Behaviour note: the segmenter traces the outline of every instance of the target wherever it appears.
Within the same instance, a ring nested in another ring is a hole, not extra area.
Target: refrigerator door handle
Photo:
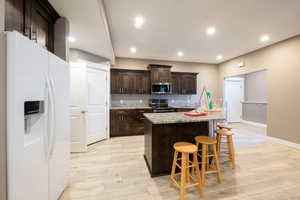
[[[52,108],[52,125],[51,123],[52,127],[51,140],[50,153],[49,151],[50,155],[49,158],[51,158],[53,154],[54,149],[56,141],[56,123],[55,119],[56,113],[56,106],[55,97],[56,93],[55,95],[55,90],[54,83],[52,79],[50,79],[51,93],[53,105]]]
[[[48,160],[49,152],[49,136],[50,132],[49,128],[50,126],[49,117],[50,119],[49,114],[49,107],[51,107],[51,103],[49,91],[49,81],[47,77],[46,76],[45,85],[45,105],[47,105],[47,109],[46,120],[47,121],[46,126],[46,133],[44,135],[45,147],[45,151],[46,157]]]
[[[48,90],[48,98],[49,102],[48,107],[48,117],[47,122],[48,120],[47,127],[47,131],[48,135],[47,142],[48,149],[47,153],[47,157],[49,160],[50,156],[52,142],[53,128],[53,119],[54,113],[53,109],[54,105],[52,91],[51,87],[51,83],[48,77],[47,76],[46,82],[47,80]]]

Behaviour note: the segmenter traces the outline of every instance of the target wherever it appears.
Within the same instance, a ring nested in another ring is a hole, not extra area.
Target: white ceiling
[[[225,60],[232,58],[299,34],[300,32],[300,0],[105,0],[105,6],[112,38],[113,47],[116,56],[170,60],[180,60],[213,63],[217,63],[216,58],[217,54],[223,54]],[[77,11],[72,11],[71,20],[74,18],[82,22],[79,18],[90,12],[86,8],[92,9],[94,5],[90,5],[91,0],[87,1],[82,1],[82,13]],[[95,34],[90,32],[96,21],[89,25],[81,24],[75,24],[76,28],[72,28],[72,33],[83,32],[82,29],[89,28],[89,30],[84,37]],[[142,29],[135,29],[134,25],[134,18],[142,15],[145,19],[145,23]],[[215,35],[208,37],[206,33],[207,26],[215,26],[217,30]],[[269,34],[271,41],[264,43],[260,42],[260,36],[264,34]],[[91,37],[85,47],[88,49],[91,44],[96,48],[94,43],[97,37]],[[137,47],[137,51],[134,55],[128,50],[133,46]],[[185,55],[181,58],[177,57],[177,51],[183,51]],[[83,20],[88,24],[89,20]],[[52,0],[59,2],[60,0]]]
[[[101,0],[62,0],[48,0],[58,12],[61,16],[65,16],[70,22],[70,35],[76,38],[76,42],[71,44],[71,48],[76,48],[87,51],[94,54],[107,58],[114,61],[114,53],[112,47],[104,12],[102,2]]]

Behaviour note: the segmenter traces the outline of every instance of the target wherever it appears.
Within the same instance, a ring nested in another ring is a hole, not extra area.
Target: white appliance
[[[70,86],[69,69],[68,64],[39,45],[16,32],[8,32],[1,35],[2,44],[4,43],[6,47],[7,83],[7,142],[8,194],[8,200],[57,200],[69,182],[70,150],[70,116],[69,112],[70,94]]]

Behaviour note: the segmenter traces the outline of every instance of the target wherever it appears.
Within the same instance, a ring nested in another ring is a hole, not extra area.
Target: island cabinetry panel
[[[191,111],[196,109],[194,108],[176,108],[176,112],[188,112]]]
[[[112,69],[111,72],[111,93],[114,94],[150,94],[150,78],[149,73],[148,71],[140,70],[132,70],[116,69]]]
[[[189,95],[196,94],[197,92],[197,73],[186,73],[176,72],[172,72],[172,86],[173,86],[172,90],[173,94],[185,95]]]
[[[209,122],[207,121],[188,123],[159,124],[154,124],[146,118],[145,121],[145,152],[144,156],[149,170],[152,177],[163,175],[171,174],[172,163],[174,152],[173,144],[177,142],[186,142],[195,143],[194,137],[199,136],[209,136]]]
[[[124,109],[120,110],[111,110],[110,113],[110,135],[111,137],[122,136],[143,135],[144,133],[144,120],[143,113],[151,113],[152,109]]]

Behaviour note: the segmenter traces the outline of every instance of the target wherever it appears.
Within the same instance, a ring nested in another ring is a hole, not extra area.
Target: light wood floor
[[[127,137],[113,138],[109,140],[98,143],[89,147],[88,153],[72,155],[72,167],[71,184],[62,196],[60,200],[177,200],[179,194],[177,189],[168,187],[168,176],[154,178],[150,178],[143,158],[144,148],[143,136],[135,136],[133,137]],[[271,143],[258,134],[254,134],[251,142],[251,130],[248,134],[244,126],[235,128],[238,133],[235,139],[235,144],[240,147],[236,149],[238,169],[232,170],[229,163],[222,163],[222,184],[217,184],[213,175],[209,177],[205,190],[205,200],[296,200],[300,200],[300,151],[286,146]],[[199,199],[197,188],[188,190],[186,200],[194,200]]]

